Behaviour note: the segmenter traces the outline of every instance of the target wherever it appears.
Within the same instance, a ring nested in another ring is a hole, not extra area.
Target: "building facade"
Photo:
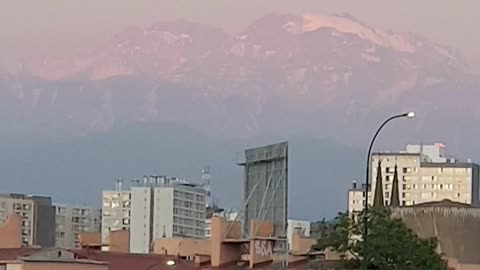
[[[55,210],[50,197],[35,196],[23,194],[12,194],[0,194],[0,224],[3,224],[9,214],[15,213],[22,217],[22,241],[23,245],[28,246],[55,247]]]
[[[110,231],[126,230],[130,230],[131,200],[131,194],[130,190],[123,190],[123,182],[120,180],[118,180],[114,190],[107,191],[103,191],[102,197],[101,226],[102,242],[106,242],[109,235]]]
[[[461,162],[453,158],[446,158],[444,153],[445,147],[442,143],[432,145],[408,145],[405,151],[394,153],[373,153],[371,162],[370,185],[368,201],[371,206],[373,202],[378,174],[378,165],[380,161],[382,193],[385,205],[389,205],[392,197],[393,177],[397,165],[398,183],[398,193],[400,206],[408,206],[426,202],[439,201],[447,199],[452,201],[476,206],[479,205],[479,165],[469,161]],[[354,184],[348,193],[348,212],[361,211],[364,207],[366,186]]]
[[[139,183],[131,188],[131,214],[130,237],[130,251],[133,253],[150,253],[154,240],[161,238],[183,237],[196,238],[204,238],[205,234],[206,204],[207,192],[203,187],[193,184],[181,179],[161,176],[163,177],[146,177],[142,183]]]
[[[101,224],[101,212],[100,210],[87,207],[63,205],[56,205],[56,247],[60,248],[71,249],[80,247],[79,236],[81,232],[100,232]]]

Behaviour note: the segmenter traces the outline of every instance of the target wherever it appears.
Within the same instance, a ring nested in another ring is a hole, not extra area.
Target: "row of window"
[[[205,209],[205,203],[194,203],[189,201],[185,201],[177,199],[174,199],[174,206],[186,208],[193,209],[200,211],[204,211]]]
[[[201,202],[205,201],[205,197],[204,195],[196,194],[188,192],[178,191],[180,190],[175,190],[174,193],[174,197],[176,198],[180,198],[192,201],[196,201]]]
[[[194,217],[198,219],[205,219],[205,215],[204,211],[201,211],[199,212],[187,209],[185,209],[174,207],[173,210],[173,214],[176,215],[191,217]]]
[[[402,190],[416,190],[420,187],[419,186],[423,188],[424,190],[428,189],[437,190],[452,190],[455,188],[455,184],[424,184],[420,185],[414,184],[401,184]],[[392,186],[391,184],[385,184],[384,186],[386,190],[390,190]],[[461,189],[463,185],[458,184],[456,187],[457,189]]]
[[[204,227],[205,223],[204,221],[196,220],[193,219],[180,217],[174,216],[173,219],[173,223],[177,224],[181,224],[191,226],[200,227]]]
[[[194,236],[203,237],[205,234],[205,230],[203,229],[196,229],[188,227],[181,226],[177,225],[173,225],[173,231],[175,235],[181,236],[186,235],[190,235]]]

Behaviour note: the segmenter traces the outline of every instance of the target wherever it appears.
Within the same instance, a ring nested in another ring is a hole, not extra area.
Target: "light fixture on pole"
[[[402,118],[415,118],[415,112],[408,112],[402,114],[396,115],[389,118],[382,123],[374,135],[369,147],[367,155],[366,178],[365,203],[364,205],[365,209],[363,222],[364,228],[363,238],[364,250],[364,264],[365,270],[368,264],[367,248],[368,226],[368,199],[370,183],[370,176],[369,176],[371,161],[371,152],[375,141],[378,135],[385,125],[391,121],[395,119]]]

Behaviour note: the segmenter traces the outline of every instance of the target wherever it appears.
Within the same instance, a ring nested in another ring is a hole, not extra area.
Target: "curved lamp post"
[[[401,114],[390,117],[382,123],[374,135],[369,147],[367,155],[366,177],[365,206],[364,204],[365,210],[363,224],[364,222],[364,233],[363,237],[364,241],[364,252],[366,253],[368,229],[367,227],[368,221],[368,198],[370,182],[370,178],[369,174],[370,170],[371,152],[375,141],[380,132],[386,124],[395,119],[400,118],[415,118],[415,112],[410,112]],[[367,262],[367,258],[364,258],[365,263],[364,264],[366,268]]]

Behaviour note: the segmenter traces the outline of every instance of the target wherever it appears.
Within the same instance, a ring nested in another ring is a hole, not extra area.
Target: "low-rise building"
[[[24,194],[18,194],[11,193],[7,194],[0,194],[0,224],[3,224],[8,216],[14,213],[22,217],[22,241],[23,245],[28,246],[55,247],[55,209],[52,203],[52,199],[49,197],[36,196]]]
[[[100,232],[101,220],[101,210],[95,209],[89,207],[62,205],[58,204],[55,206],[56,210],[56,247],[68,249],[76,248],[80,247],[79,235],[83,232]]]
[[[408,206],[422,203],[447,199],[456,202],[474,205],[479,205],[480,166],[468,160],[460,161],[454,158],[450,158],[445,155],[445,145],[437,143],[433,145],[407,145],[406,150],[398,152],[379,152],[372,155],[370,174],[370,183],[368,201],[371,206],[373,202],[377,179],[380,175],[382,192],[385,205],[390,205],[395,174],[397,174],[398,186],[398,199],[400,206]],[[349,212],[361,211],[364,207],[366,198],[366,186],[354,183],[348,194],[348,208]]]

